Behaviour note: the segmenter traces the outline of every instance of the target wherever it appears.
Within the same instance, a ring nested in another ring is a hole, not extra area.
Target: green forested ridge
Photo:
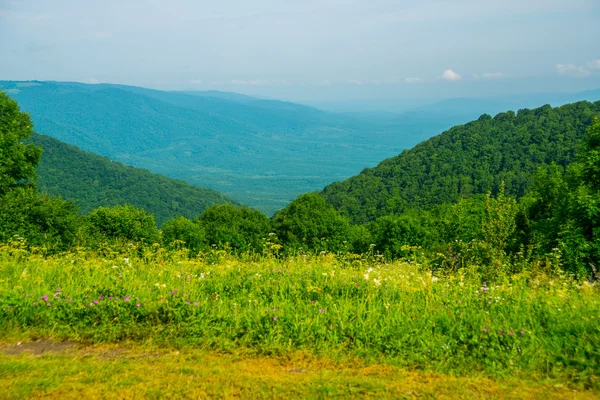
[[[365,170],[360,174],[347,180],[329,185],[321,193],[329,203],[358,223],[370,221],[384,215],[397,214],[409,208],[430,208],[436,205],[456,202],[460,197],[474,194],[497,193],[500,183],[505,181],[506,195],[522,197],[533,182],[533,175],[538,167],[552,163],[565,166],[574,161],[578,144],[583,139],[586,127],[590,124],[593,116],[600,114],[600,103],[579,102],[556,108],[547,105],[533,110],[525,109],[515,113],[511,111],[499,114],[494,117],[483,115],[476,121],[454,127],[443,133],[380,163],[377,167]]]
[[[65,199],[75,201],[81,212],[86,213],[100,206],[112,206],[124,204],[130,204],[154,214],[159,225],[176,216],[197,217],[203,210],[212,205],[225,203],[239,204],[234,200],[213,190],[193,186],[183,181],[172,179],[162,175],[154,174],[146,170],[127,166],[79,149],[61,142],[48,136],[33,133],[29,142],[44,149],[37,171],[37,182],[40,190],[45,191],[52,195],[59,195]]]
[[[177,192],[171,180],[87,154],[37,134],[30,140],[44,147],[56,163],[38,167],[42,189],[67,187],[73,176],[58,173],[73,171],[90,178],[89,183],[72,182],[72,196],[87,199],[93,187],[121,181],[137,196],[126,205],[111,204],[110,190],[99,190],[106,198],[95,198],[99,206],[79,216],[73,203],[45,194],[39,196],[33,179],[40,148],[32,143],[24,144],[32,130],[26,114],[20,112],[14,101],[2,94],[3,128],[3,180],[9,183],[0,194],[0,241],[25,240],[29,246],[43,247],[47,251],[61,251],[78,245],[101,251],[123,248],[181,250],[191,256],[230,253],[241,255],[299,255],[307,253],[367,254],[390,259],[419,259],[433,270],[457,270],[472,266],[487,280],[552,260],[556,266],[579,276],[595,274],[600,264],[600,129],[600,103],[581,102],[554,109],[549,106],[499,114],[493,118],[485,114],[476,121],[456,127],[338,186],[348,185],[353,191],[333,199],[352,200],[353,193],[365,196],[366,203],[347,202],[337,209],[327,197],[335,194],[330,186],[322,193],[309,193],[300,196],[270,218],[258,211],[229,204],[218,204],[202,209],[191,209],[186,216],[156,214],[160,223],[166,220],[163,231],[157,228],[155,216],[148,206],[135,204],[143,192],[157,195],[146,200],[153,205],[157,197],[172,212],[178,205],[178,198],[160,196]],[[135,181],[126,181],[124,171],[134,171]],[[88,164],[76,165],[74,160],[85,156]],[[45,175],[54,179],[52,186],[45,182]],[[23,121],[12,125],[6,121]],[[146,189],[150,184],[157,192]]]
[[[402,129],[393,124],[377,124],[292,103],[215,93],[204,96],[178,92],[169,92],[117,85],[91,85],[62,82],[11,82],[1,81],[0,85],[30,114],[37,131],[83,149],[135,167],[139,167],[200,186],[214,189],[271,215],[301,193],[317,190],[331,182],[352,176],[362,169],[417,142],[423,130],[413,137],[414,129]],[[424,134],[432,134],[441,128],[436,124]]]

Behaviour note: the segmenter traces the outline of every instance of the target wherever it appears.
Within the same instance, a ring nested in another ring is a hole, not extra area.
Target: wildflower
[[[487,328],[485,328],[483,329],[484,333],[487,333],[488,332]]]
[[[25,294],[25,297],[29,297],[29,294]]]
[[[436,282],[440,279],[438,277],[434,276],[433,275],[431,279],[433,283],[434,282]]]
[[[273,320],[276,321],[277,321],[277,317],[273,317]]]
[[[381,285],[381,281],[377,279],[374,279],[373,281],[375,285],[375,286],[379,286]]]
[[[98,300],[94,300],[93,303],[97,305],[99,304]]]
[[[369,274],[367,273],[364,274],[364,279],[367,280],[369,279]]]
[[[321,309],[320,308],[318,312],[321,313],[324,311]]]
[[[140,307],[140,303],[138,303],[137,302],[136,307]]]
[[[198,302],[194,302],[194,306],[199,306],[199,303]]]
[[[511,331],[510,333],[509,331],[509,335],[514,335],[514,332]]]
[[[99,299],[100,301],[104,300],[104,296],[100,296]]]
[[[41,298],[45,301],[49,300],[48,299],[48,296],[46,295],[45,295]]]
[[[190,305],[192,303],[188,302],[185,302],[186,305]]]
[[[523,334],[524,336],[525,332],[521,330],[520,332],[522,336]]]
[[[129,301],[130,300],[130,296],[126,296],[124,299],[124,301]]]

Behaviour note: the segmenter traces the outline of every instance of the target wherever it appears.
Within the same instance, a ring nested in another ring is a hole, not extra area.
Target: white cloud
[[[588,67],[592,69],[600,69],[600,59],[598,59],[588,62]]]
[[[557,70],[560,75],[571,77],[587,77],[590,75],[590,71],[585,68],[581,66],[578,66],[574,64],[557,64],[556,67]]]
[[[195,85],[199,85],[202,84],[202,81],[197,79],[194,79],[190,80],[190,83]]]
[[[450,81],[457,81],[461,79],[462,78],[461,75],[460,75],[452,70],[448,69],[442,74],[442,78],[447,80]]]
[[[424,82],[424,79],[419,77],[408,77],[410,78],[405,78],[405,82],[408,84],[415,84]]]
[[[362,82],[358,80],[348,80],[349,85],[350,84],[357,85],[362,85]]]

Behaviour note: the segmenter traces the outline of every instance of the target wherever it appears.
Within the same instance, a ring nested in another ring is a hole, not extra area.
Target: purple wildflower
[[[49,302],[48,301],[46,305],[48,306],[51,306],[51,303]]]
[[[97,305],[99,304],[99,301],[98,300],[94,300],[93,303]]]
[[[273,320],[276,321],[277,321],[277,317],[273,317]]]
[[[140,303],[138,303],[137,302],[136,307],[140,307]]]
[[[104,296],[100,296],[99,299],[100,301],[104,300]]]
[[[48,299],[48,296],[46,295],[45,295],[41,298],[45,301],[49,300]]]
[[[198,302],[194,302],[194,306],[199,306],[199,303]]]
[[[188,302],[185,302],[186,305],[190,305],[192,303]]]
[[[483,330],[486,334],[488,332],[487,328],[484,328]]]
[[[523,336],[525,333],[525,332],[521,330],[520,332]]]
[[[320,308],[318,312],[321,313],[324,311],[321,309]]]
[[[130,300],[130,296],[126,296],[124,299],[124,301],[129,301]]]
[[[25,294],[25,297],[29,297],[29,294]]]

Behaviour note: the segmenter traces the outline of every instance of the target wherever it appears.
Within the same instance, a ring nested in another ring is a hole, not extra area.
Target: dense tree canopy
[[[31,144],[24,144],[23,140],[27,139],[31,134],[33,128],[28,114],[20,112],[18,104],[4,93],[0,91],[0,195],[12,188],[23,184],[36,178],[35,167],[39,161],[41,153],[41,148]]]
[[[37,180],[40,190],[75,201],[83,213],[87,213],[100,206],[112,206],[130,204],[154,214],[159,227],[167,220],[177,216],[184,216],[191,219],[200,215],[203,210],[212,205],[226,203],[240,205],[236,201],[216,191],[199,187],[139,168],[135,168],[86,152],[47,136],[33,133],[30,142],[40,146],[44,149],[37,171]]]
[[[311,193],[300,196],[273,217],[273,229],[280,239],[291,248],[308,250],[312,249],[317,250],[339,251],[349,249],[350,224],[347,219],[343,217],[330,205],[325,202],[318,194]]]
[[[226,247],[238,252],[249,251],[256,251],[261,252],[265,238],[268,236],[270,225],[269,219],[259,211],[245,207],[237,207],[227,204],[223,204],[210,207],[204,211],[196,221],[204,230],[207,243],[212,246],[221,249]]]
[[[579,102],[556,108],[547,105],[533,110],[521,110],[517,113],[510,111],[491,117],[485,114],[476,121],[457,126],[394,157],[383,161],[375,168],[365,170],[360,174],[345,181],[329,185],[321,193],[327,201],[356,223],[368,222],[380,216],[400,213],[409,208],[430,208],[438,204],[453,203],[463,196],[498,192],[501,182],[505,183],[506,195],[522,197],[532,185],[535,172],[540,165],[548,165],[553,162],[563,167],[574,161],[579,143],[584,137],[586,128],[591,122],[593,116],[600,113],[600,103]]]

